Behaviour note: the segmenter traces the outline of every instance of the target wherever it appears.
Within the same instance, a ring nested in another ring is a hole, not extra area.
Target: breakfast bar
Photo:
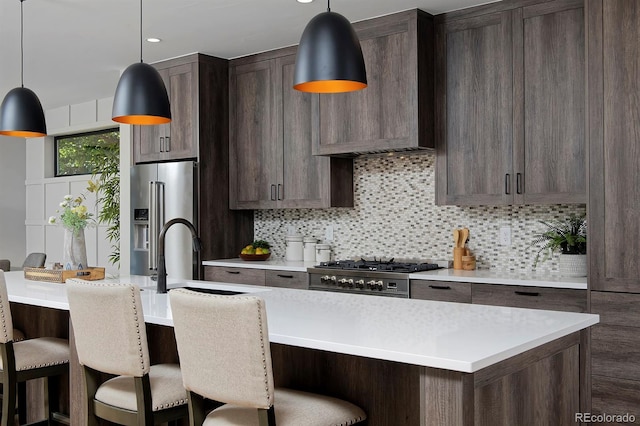
[[[370,425],[444,425],[523,424],[524,419],[538,419],[549,424],[573,424],[574,414],[589,410],[587,358],[588,328],[598,322],[598,315],[379,297],[197,281],[179,282],[169,279],[168,288],[189,287],[215,293],[219,290],[253,294],[265,298],[276,384],[330,394],[354,402],[367,412]],[[156,331],[150,333],[150,348],[170,352],[167,348],[175,345],[171,334],[172,318],[168,295],[155,293],[155,283],[147,277],[131,276],[110,281],[137,284],[142,290],[142,300],[146,323]],[[26,306],[63,311],[68,310],[64,285],[24,280],[22,271],[6,273],[9,298],[15,308]],[[71,424],[78,424],[75,414],[79,408],[71,397]],[[74,365],[71,361],[71,395],[75,392]]]

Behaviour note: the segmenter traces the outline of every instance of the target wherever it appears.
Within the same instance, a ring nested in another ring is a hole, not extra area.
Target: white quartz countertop
[[[225,259],[204,261],[201,263],[205,266],[233,267],[237,267],[253,269],[274,270],[278,270],[298,272],[306,272],[308,268],[314,267],[318,262],[289,261],[281,260],[251,261],[245,261],[239,258],[234,258],[232,259]]]
[[[409,274],[409,279],[478,283],[543,287],[587,290],[587,277],[562,277],[558,275],[532,273],[528,274],[509,271],[491,270],[487,269],[471,271],[448,269],[436,270]],[[228,259],[212,260],[201,262],[206,266],[238,267],[242,268],[280,270],[303,272],[317,265],[317,262],[295,262],[280,260],[256,261],[246,261],[239,259]]]
[[[169,288],[188,285],[194,287],[241,291],[263,297],[266,301],[270,342],[464,372],[473,372],[561,337],[598,323],[599,315],[404,299],[304,290],[298,290],[198,281],[179,282],[169,278]],[[9,301],[66,310],[68,306],[65,285],[25,280],[21,271],[6,273]],[[168,294],[156,294],[155,283],[147,277],[133,276],[103,281],[133,283],[142,288],[141,298],[146,322],[169,326],[173,325]]]
[[[476,283],[510,285],[529,286],[587,290],[587,277],[563,277],[554,275],[536,274],[525,274],[508,271],[488,270],[476,270],[472,271],[448,269],[421,272],[410,274],[410,279]]]

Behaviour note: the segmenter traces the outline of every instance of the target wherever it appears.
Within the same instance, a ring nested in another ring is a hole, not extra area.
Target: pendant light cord
[[[142,0],[140,0],[140,61],[142,64],[143,60],[143,27],[142,29],[143,21],[143,5]]]
[[[331,11],[330,6],[330,0],[327,0],[327,11],[329,12]]]
[[[24,31],[23,26],[24,28],[23,21],[23,4],[24,0],[20,0],[21,16],[21,30],[20,34],[21,58],[21,87],[24,88]]]

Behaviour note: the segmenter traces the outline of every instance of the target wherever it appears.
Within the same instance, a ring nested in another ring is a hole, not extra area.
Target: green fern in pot
[[[546,226],[547,230],[534,236],[533,246],[537,246],[542,243],[544,243],[539,249],[534,260],[534,267],[539,263],[542,254],[542,263],[550,258],[553,252],[559,252],[563,254],[586,254],[587,229],[586,214],[577,215],[572,213],[569,217],[563,220],[545,221],[540,221],[540,223]]]

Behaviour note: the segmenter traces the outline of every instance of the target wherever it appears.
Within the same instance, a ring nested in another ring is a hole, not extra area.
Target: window
[[[100,169],[100,165],[104,163],[107,157],[119,157],[119,129],[115,128],[93,132],[55,137],[55,176],[63,176],[91,174]]]

